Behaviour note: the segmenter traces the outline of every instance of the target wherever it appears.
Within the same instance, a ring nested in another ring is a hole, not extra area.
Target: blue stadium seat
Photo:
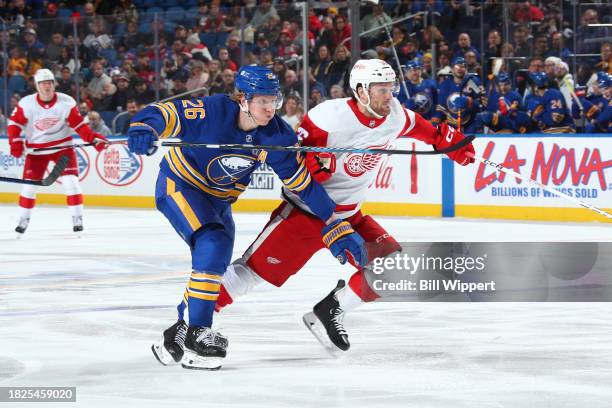
[[[122,131],[122,130],[127,124],[130,120],[129,115],[123,115],[117,118],[116,127],[116,135],[121,135]],[[111,127],[112,121],[110,125],[109,123],[109,127]]]
[[[156,13],[158,14],[158,18],[163,19],[164,17],[164,11],[162,8],[158,7],[149,7],[145,12],[143,16],[144,17],[143,22],[152,22]]]
[[[26,87],[27,83],[26,79],[23,76],[19,75],[14,75],[9,78],[8,83],[8,88],[11,94],[16,93],[20,93],[24,91]]]
[[[180,7],[175,6],[168,8],[165,14],[165,17],[167,21],[171,21],[177,23],[178,23],[184,20],[185,16],[185,10]]]
[[[230,34],[229,32],[218,32],[217,35],[216,44],[216,48],[217,50],[222,47],[226,47],[227,45],[227,41]]]
[[[102,119],[106,125],[110,128],[111,128],[112,122],[114,118],[118,113],[119,112],[113,111],[100,111],[99,113]]]
[[[58,11],[58,16],[64,23],[68,23],[70,22],[70,18],[72,14],[72,10],[67,8],[59,8]]]

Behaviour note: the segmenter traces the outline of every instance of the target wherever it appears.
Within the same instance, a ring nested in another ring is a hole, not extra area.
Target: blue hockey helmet
[[[453,58],[450,66],[461,65],[465,66],[466,64],[465,58],[461,56],[456,56],[458,57]]]
[[[418,92],[414,97],[414,104],[415,108],[414,110],[421,114],[425,114],[429,112],[432,108],[433,102],[429,95],[422,92]]]
[[[606,72],[602,71],[598,71],[600,72],[597,72],[597,84],[600,89],[604,89],[609,87],[612,86],[612,76]]]
[[[412,70],[421,69],[423,68],[422,64],[418,59],[414,59],[407,62],[405,66],[406,70]]]
[[[547,88],[548,86],[548,76],[543,72],[534,72],[529,74],[529,76],[536,88]]]
[[[280,91],[280,84],[277,76],[269,68],[261,66],[242,66],[238,72],[235,82],[235,86],[237,90],[244,93],[247,100],[251,99],[256,95],[270,95],[277,96],[277,110],[282,104],[282,95]]]
[[[511,83],[511,80],[508,74],[502,72],[497,75],[496,79],[498,83]]]

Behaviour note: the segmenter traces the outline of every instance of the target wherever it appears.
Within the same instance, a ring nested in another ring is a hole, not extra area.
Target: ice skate
[[[184,348],[184,355],[181,361],[183,368],[190,369],[216,370],[221,368],[224,357],[225,359],[228,342],[226,337],[208,327],[189,327],[186,336]]]
[[[314,306],[313,311],[305,314],[303,320],[306,326],[320,343],[331,353],[336,357],[343,351],[347,351],[350,347],[347,333],[343,325],[344,312],[340,307],[336,294],[345,288],[346,285],[344,280],[339,280],[336,288],[327,296]]]
[[[27,217],[23,217],[19,219],[19,221],[17,227],[15,228],[15,232],[17,232],[17,237],[18,239],[22,237],[26,230],[29,224],[30,219]]]
[[[183,348],[187,331],[187,325],[184,320],[178,320],[177,322],[165,330],[159,342],[152,345],[151,349],[155,357],[161,364],[166,366],[175,364],[180,362],[184,354]]]
[[[83,221],[82,216],[74,216],[72,217],[73,225],[73,232],[74,232],[80,236],[80,235],[83,231]]]

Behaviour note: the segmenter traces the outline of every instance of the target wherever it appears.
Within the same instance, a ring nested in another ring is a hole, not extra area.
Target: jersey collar
[[[39,105],[45,109],[48,109],[54,106],[54,105],[57,101],[57,93],[54,93],[53,97],[51,100],[51,101],[46,102],[41,100],[40,97],[40,96],[37,92],[36,97],[36,99]]]
[[[352,98],[350,98],[347,103],[359,121],[365,126],[369,128],[375,128],[382,124],[386,120],[386,116],[380,119],[366,116],[358,109],[357,102]]]

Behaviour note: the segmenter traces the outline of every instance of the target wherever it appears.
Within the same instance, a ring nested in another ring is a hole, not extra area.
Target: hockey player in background
[[[545,73],[538,72],[528,74],[532,84],[533,92],[526,97],[525,104],[527,108],[527,113],[535,124],[536,128],[545,133],[575,133],[574,123],[563,96],[561,92],[557,89],[552,89],[548,88],[548,78]]]
[[[529,129],[530,123],[530,119],[525,112],[521,97],[518,92],[512,89],[512,83],[510,77],[505,73],[501,73],[492,81],[495,81],[496,86],[488,99],[487,107],[487,111],[479,113],[476,118],[477,124],[477,128],[481,129],[485,126],[494,132],[499,133],[526,133]]]
[[[438,101],[435,112],[432,119],[432,123],[440,123],[444,122],[455,127],[461,126],[460,132],[464,130],[467,133],[472,133],[477,131],[476,116],[480,109],[481,82],[478,76],[467,73],[465,59],[462,57],[455,57],[452,62],[452,77],[445,80],[441,83],[438,89]]]
[[[221,367],[228,343],[226,337],[212,329],[213,315],[223,276],[231,260],[235,234],[231,205],[246,188],[249,183],[252,172],[263,163],[269,164],[283,182],[285,188],[305,203],[311,211],[318,227],[318,241],[329,248],[333,255],[343,263],[348,262],[363,265],[367,259],[363,240],[353,229],[350,224],[334,215],[336,204],[319,184],[312,180],[302,156],[288,151],[206,149],[188,146],[171,148],[161,161],[155,195],[157,208],[163,213],[191,250],[193,270],[188,285],[189,327],[184,324],[173,326],[174,333],[184,339],[183,368],[216,369]],[[150,104],[133,118],[128,131],[128,147],[137,154],[153,154],[157,148],[156,141],[168,137],[179,138],[186,142],[291,146],[297,143],[296,133],[274,112],[282,105],[279,81],[269,68],[248,66],[239,69],[235,83],[236,91],[232,96],[222,94],[196,99]],[[173,359],[163,351],[152,349],[162,364]]]
[[[419,115],[402,107],[393,94],[397,90],[396,75],[390,65],[380,59],[358,60],[350,72],[350,86],[353,92],[353,97],[328,100],[309,111],[297,132],[304,146],[387,149],[396,138],[407,137],[423,141],[439,149],[448,148],[464,138],[462,134],[446,124],[434,127]],[[285,186],[283,190],[283,202],[273,212],[268,223],[240,259],[233,262],[224,275],[223,286],[216,305],[219,310],[246,294],[263,281],[279,287],[300,270],[313,255],[323,248],[318,233],[323,224],[304,200]],[[309,154],[306,159],[306,165],[312,177],[319,181],[337,204],[336,213],[350,224],[365,240],[368,251],[368,261],[400,250],[399,243],[370,216],[362,214],[360,209],[367,192],[381,165],[381,155],[356,153],[331,154],[327,153]],[[357,269],[347,285],[341,280],[335,290],[315,307],[314,314],[304,319],[308,326],[316,334],[322,326],[325,333],[329,333],[336,347],[345,350],[349,348],[348,338],[342,325],[344,310],[379,297],[367,286],[361,266],[351,261]],[[165,331],[164,343],[154,346],[178,359],[182,352],[182,339],[179,328],[184,326],[183,316],[185,301],[178,305],[179,321]],[[461,165],[468,165],[474,161],[466,154],[474,152],[473,146],[469,144],[447,155]]]
[[[574,101],[572,108],[572,117],[577,120],[583,117],[585,121],[584,126],[584,132],[589,133],[610,133],[610,109],[612,109],[611,101],[612,91],[611,85],[612,81],[612,76],[604,71],[596,72],[596,79],[592,87],[593,92],[589,95],[584,95],[586,90],[585,87],[576,87],[576,94],[580,101],[580,105]]]
[[[78,178],[78,165],[72,135],[73,129],[86,143],[93,143],[97,151],[105,149],[108,142],[103,135],[93,132],[79,112],[75,101],[71,96],[55,91],[55,77],[49,69],[39,69],[34,76],[37,93],[26,96],[19,101],[9,119],[7,130],[11,155],[19,159],[26,152],[23,179],[41,180],[50,162],[55,162],[66,154],[69,158],[67,166],[59,179],[66,193],[68,206],[72,217],[73,231],[79,233],[83,230],[83,197]],[[19,199],[20,217],[15,231],[21,236],[28,227],[32,210],[35,206],[37,186],[24,184]],[[47,151],[29,151],[25,152],[25,148],[32,149],[49,147],[58,148],[51,153]]]
[[[430,120],[432,117],[437,104],[437,85],[435,81],[431,79],[423,79],[422,74],[423,66],[419,60],[413,60],[406,63],[406,79],[405,84],[409,94],[407,96],[403,87],[400,87],[400,92],[398,99],[403,106],[419,114],[424,118]]]

